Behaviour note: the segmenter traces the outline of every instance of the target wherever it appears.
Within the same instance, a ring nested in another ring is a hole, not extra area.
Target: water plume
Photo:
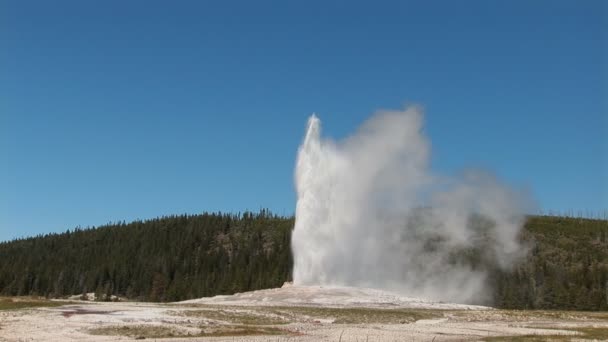
[[[507,187],[490,174],[480,171],[466,171],[456,178],[433,174],[429,167],[430,145],[423,133],[423,114],[419,108],[411,107],[404,110],[379,111],[362,125],[357,132],[339,142],[321,137],[321,122],[314,114],[310,117],[304,140],[299,149],[295,173],[297,195],[296,220],[292,238],[294,262],[293,280],[296,285],[328,285],[368,287],[395,291],[406,295],[458,302],[482,302],[485,298],[485,286],[489,269],[493,267],[507,267],[523,252],[517,237],[522,225],[526,200],[522,194]]]

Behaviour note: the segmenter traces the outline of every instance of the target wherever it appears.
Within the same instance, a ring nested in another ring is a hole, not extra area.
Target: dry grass
[[[585,328],[579,328],[575,329],[575,330],[583,334],[584,339],[604,340],[604,341],[608,340],[608,327],[599,328],[599,327],[589,327]]]
[[[38,297],[0,297],[0,310],[16,310],[29,308],[44,307],[55,307],[64,305],[67,303],[57,302],[51,301],[47,299]]]
[[[572,311],[555,311],[533,310],[489,310],[487,311],[479,311],[475,312],[465,311],[451,311],[450,318],[456,321],[481,322],[493,322],[497,321],[508,322],[519,322],[526,323],[542,321],[578,321],[585,322],[589,321],[608,322],[608,312],[594,312]]]
[[[243,310],[211,308],[210,309],[200,310],[189,310],[178,313],[187,317],[203,318],[209,320],[224,322],[229,324],[252,325],[276,325],[289,323],[292,321],[281,315],[271,314],[266,312]]]
[[[567,330],[579,333],[575,335],[556,334],[554,335],[531,335],[509,336],[498,336],[485,338],[483,341],[492,342],[502,342],[506,341],[521,342],[553,341],[583,341],[587,340],[594,341],[608,341],[608,328],[604,327],[588,327],[584,328],[562,328],[562,330]]]
[[[282,335],[289,334],[290,331],[280,329],[275,327],[261,326],[235,325],[228,325],[216,327],[203,329],[199,336],[203,337],[224,336],[242,336],[265,335]]]
[[[447,314],[456,311],[420,309],[386,309],[364,308],[294,307],[264,306],[259,307],[217,306],[198,306],[199,310],[189,310],[175,314],[235,324],[256,325],[273,325],[286,324],[294,322],[315,322],[330,321],[335,324],[401,324],[412,323],[418,320],[441,318]]]
[[[136,325],[134,326],[111,326],[95,328],[89,330],[89,333],[93,335],[125,336],[126,336],[138,339],[151,338],[184,337],[188,335],[178,332],[171,328],[163,326],[143,325]]]
[[[125,336],[137,339],[161,338],[207,337],[230,336],[276,335],[282,335],[290,332],[273,327],[266,327],[242,325],[225,325],[209,327],[204,327],[195,331],[185,330],[167,326],[149,325],[132,325],[128,326],[110,326],[91,329],[88,332],[93,335],[120,336]]]
[[[350,308],[335,308],[313,307],[275,307],[266,309],[275,314],[282,315],[289,319],[296,321],[330,320],[335,324],[401,324],[412,323],[418,320],[425,319],[443,318],[446,311],[435,310],[399,309]]]
[[[511,319],[524,318],[522,319],[535,318],[543,319],[562,320],[604,320],[608,321],[608,312],[596,312],[574,311],[567,311],[527,310],[498,310],[497,313],[508,317]]]

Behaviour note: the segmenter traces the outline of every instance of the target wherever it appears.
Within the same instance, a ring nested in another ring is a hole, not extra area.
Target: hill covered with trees
[[[0,243],[0,295],[36,295],[56,297],[96,291],[99,297],[117,295],[136,300],[173,301],[281,286],[284,281],[290,280],[293,265],[290,246],[291,232],[294,222],[292,217],[281,217],[264,210],[257,213],[230,214],[214,213],[172,216],[143,221],[111,224],[97,228],[81,229]],[[520,237],[529,248],[529,254],[510,270],[490,269],[488,281],[492,290],[493,305],[504,308],[545,309],[608,310],[608,221],[576,218],[538,216],[529,218]]]
[[[530,247],[527,257],[519,262],[513,269],[507,272],[497,271],[493,280],[493,286],[496,306],[504,308],[523,309],[565,309],[588,310],[608,310],[608,220],[561,217],[529,217],[522,233],[522,239]]]
[[[90,292],[103,295],[117,295],[139,300],[170,301],[281,286],[290,276],[292,264],[290,243],[293,220],[279,217],[262,210],[255,214],[247,212],[239,215],[217,213],[211,214],[171,216],[145,221],[112,224],[94,229],[77,229],[60,234],[52,234],[14,241],[0,244],[0,295],[27,295],[60,296]]]

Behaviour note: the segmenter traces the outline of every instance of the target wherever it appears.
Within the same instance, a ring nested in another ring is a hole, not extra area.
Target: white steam
[[[524,217],[521,195],[499,184],[492,176],[479,172],[468,172],[458,179],[439,177],[429,171],[429,143],[422,133],[423,115],[417,107],[400,111],[380,111],[365,123],[355,134],[339,142],[321,138],[320,120],[314,115],[310,117],[305,138],[299,150],[295,176],[298,197],[292,243],[294,259],[294,283],[298,285],[337,285],[369,287],[395,291],[412,296],[459,302],[479,302],[483,299],[488,267],[507,267],[522,251],[517,239]]]

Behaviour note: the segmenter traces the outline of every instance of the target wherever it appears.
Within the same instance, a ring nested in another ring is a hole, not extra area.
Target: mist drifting
[[[488,269],[492,267],[508,267],[523,251],[516,238],[523,224],[525,197],[503,185],[490,175],[479,171],[469,171],[456,178],[436,175],[429,170],[430,149],[429,142],[422,132],[423,114],[419,108],[411,107],[401,111],[380,111],[364,123],[357,132],[343,140],[335,142],[321,137],[320,120],[314,115],[310,117],[305,137],[298,154],[295,175],[297,194],[296,222],[292,237],[294,261],[294,284],[299,285],[335,285],[368,287],[396,291],[405,295],[457,302],[480,302],[484,300]]]

